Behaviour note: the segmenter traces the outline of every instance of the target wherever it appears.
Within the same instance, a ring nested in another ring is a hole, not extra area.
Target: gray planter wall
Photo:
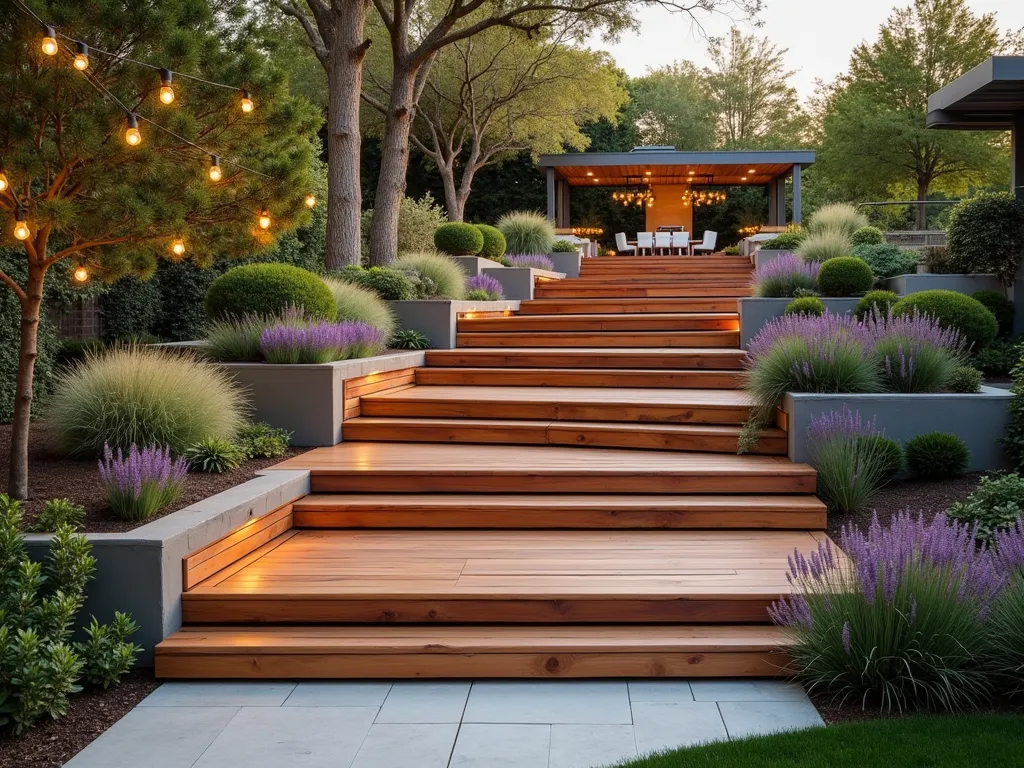
[[[500,263],[489,259],[476,256],[453,256],[453,260],[457,262],[466,274],[471,277],[480,275],[482,270],[486,268],[502,268]]]
[[[772,260],[780,256],[790,255],[794,253],[792,250],[773,250],[759,249],[754,254],[754,265],[756,269]]]
[[[253,411],[249,418],[255,421],[264,421],[274,427],[286,429],[292,432],[292,444],[304,446],[332,446],[342,440],[343,398],[344,380],[374,373],[421,366],[425,365],[425,352],[410,351],[388,355],[322,364],[302,365],[287,365],[260,363],[222,363],[224,367],[247,391]]]
[[[78,618],[85,625],[93,615],[102,623],[110,622],[115,611],[129,612],[141,628],[131,639],[144,647],[139,659],[140,666],[152,666],[154,645],[181,628],[182,560],[186,555],[221,538],[251,519],[257,519],[310,492],[309,472],[305,470],[267,470],[247,482],[128,532],[84,534],[92,544],[92,555],[97,559],[95,577],[88,587],[88,596]],[[26,534],[28,553],[34,559],[42,560],[48,556],[50,534]]]
[[[749,342],[768,322],[783,315],[786,307],[794,299],[790,298],[751,298],[738,299],[738,308],[740,319],[740,347],[746,349]],[[853,312],[860,298],[821,298],[828,312],[843,315]]]
[[[512,268],[484,269],[482,273],[495,277],[502,285],[505,298],[515,300],[533,300],[535,279],[539,277],[545,277],[551,279],[560,279],[564,277],[564,273],[528,268],[514,267]]]
[[[582,256],[579,252],[569,253],[564,252],[556,253],[553,252],[545,254],[552,260],[555,272],[563,273],[565,277],[570,278],[579,277],[582,258]]]
[[[388,302],[397,319],[399,327],[408,330],[416,330],[426,335],[434,349],[454,349],[456,341],[456,323],[458,314],[473,311],[488,312],[519,309],[519,300],[487,301],[417,300]],[[510,269],[499,267],[495,269],[484,269],[484,273],[497,277],[502,273],[524,273],[532,270]],[[509,295],[507,287],[505,293]]]
[[[951,290],[969,295],[980,290],[992,290],[1003,292],[1003,288],[994,275],[971,274],[967,275],[959,274],[933,274],[928,273],[901,275],[879,281],[880,287],[903,295],[928,290]]]
[[[865,421],[875,418],[877,426],[886,436],[903,444],[921,434],[937,431],[955,434],[966,442],[971,452],[969,470],[993,470],[1005,468],[1008,460],[997,440],[1005,434],[1008,421],[1008,406],[1012,396],[1008,391],[985,386],[978,394],[941,393],[937,394],[835,394],[787,393],[783,406],[789,417],[788,436],[788,456],[794,462],[807,462],[806,432],[812,418],[828,412],[841,410],[844,404],[850,411],[858,411]]]

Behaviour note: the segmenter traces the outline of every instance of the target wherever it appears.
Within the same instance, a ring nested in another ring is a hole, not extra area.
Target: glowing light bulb
[[[211,164],[209,170],[209,177],[212,182],[219,182],[222,178],[222,170],[219,163],[219,157],[215,155],[211,155]]]
[[[52,56],[56,55],[59,49],[54,28],[50,26],[46,26],[44,36],[41,42],[41,49],[44,54],[48,56]]]
[[[311,192],[305,196],[304,201],[305,205],[309,208],[314,208],[317,204],[317,199]]]
[[[4,191],[9,187],[9,183],[8,179],[3,171],[0,171],[0,192]]]
[[[141,132],[139,132],[137,118],[133,113],[128,113],[128,127],[125,132],[124,137],[126,143],[131,146],[137,146],[141,144],[142,140]]]
[[[76,45],[76,54],[73,61],[73,66],[80,71],[86,71],[89,67],[88,46],[84,43],[78,42]]]
[[[172,85],[172,73],[166,69],[161,69],[160,74],[162,84],[159,93],[159,99],[163,104],[168,105],[172,103],[175,99],[175,94]]]
[[[264,211],[259,214],[258,224],[260,228],[266,230],[271,226],[271,217],[267,211]]]
[[[185,251],[185,242],[181,239],[177,239],[172,242],[171,249],[172,253],[176,256],[180,256],[184,255]]]
[[[251,98],[251,93],[247,90],[243,89],[241,92],[241,97],[240,104],[241,108],[244,113],[251,113],[254,109],[254,104]]]
[[[30,235],[30,230],[25,219],[27,218],[25,209],[18,205],[15,212],[15,224],[13,234],[15,238],[22,241],[28,239]]]
[[[85,266],[80,265],[74,270],[73,274],[73,278],[75,282],[82,283],[86,282],[89,277],[89,273]]]

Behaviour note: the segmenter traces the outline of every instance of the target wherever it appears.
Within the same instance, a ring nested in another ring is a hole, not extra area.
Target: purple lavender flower
[[[835,439],[847,439],[878,435],[882,433],[876,427],[875,419],[863,421],[859,411],[852,411],[844,404],[839,411],[832,411],[812,418],[806,432],[809,446]]]
[[[180,494],[187,471],[187,464],[183,458],[173,459],[169,450],[154,446],[144,448],[140,451],[134,443],[125,456],[119,448],[115,456],[110,446],[105,444],[102,458],[99,462],[99,472],[102,484],[106,486],[110,503],[116,516],[124,520],[144,520],[161,508],[173,502]]]
[[[842,641],[845,652],[850,654],[851,646],[851,632],[849,622],[847,621],[843,623],[842,636]]]
[[[340,323],[323,323],[307,326],[295,326],[277,325],[263,330],[260,341],[260,350],[267,362],[285,364],[322,363],[345,359],[370,356],[380,351],[384,346],[385,340],[382,332],[369,324],[357,321],[345,321]]]
[[[820,354],[827,354],[839,344],[851,342],[861,345],[865,352],[870,350],[873,340],[867,329],[852,316],[826,312],[821,316],[808,315],[804,313],[784,315],[767,322],[748,344],[747,364],[752,365],[776,344],[785,339],[799,339],[805,341]]]
[[[552,260],[547,256],[543,254],[518,254],[507,257],[511,267],[530,268],[542,270],[553,271],[554,267]]]
[[[503,287],[500,281],[490,275],[482,274],[467,278],[466,285],[467,292],[472,291],[482,291],[486,292],[491,300],[500,300],[503,296]]]
[[[752,274],[751,283],[756,295],[762,297],[792,297],[798,288],[812,289],[816,287],[820,265],[815,262],[806,262],[792,254],[786,254],[775,258],[763,264]]]

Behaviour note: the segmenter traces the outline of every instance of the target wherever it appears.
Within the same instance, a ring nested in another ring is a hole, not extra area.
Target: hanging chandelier
[[[655,196],[650,186],[638,189],[613,192],[611,197],[613,201],[621,204],[625,207],[632,205],[639,207],[653,207],[655,202]]]
[[[688,189],[681,196],[684,205],[693,205],[693,207],[701,207],[724,202],[728,199],[726,193],[719,191],[698,190]]]

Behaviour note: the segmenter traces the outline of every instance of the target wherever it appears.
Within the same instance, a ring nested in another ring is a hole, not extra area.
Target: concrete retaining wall
[[[562,273],[568,278],[572,278],[579,277],[582,258],[581,252],[575,252],[571,253],[563,252],[555,253],[554,252],[545,254],[551,259],[554,266],[554,271]]]
[[[486,268],[502,268],[500,263],[486,258],[475,256],[453,256],[452,259],[457,262],[466,274],[471,277],[480,275],[482,270]]]
[[[992,290],[1003,292],[1003,288],[994,275],[972,274],[936,274],[927,273],[901,275],[879,281],[879,287],[903,295],[928,290],[950,290],[970,295],[979,290]]]
[[[503,285],[503,292],[507,299],[516,300],[533,300],[535,282],[537,278],[552,279],[560,279],[564,277],[564,273],[530,268],[514,267],[512,268],[484,269],[483,273],[495,278]]]
[[[91,616],[104,623],[111,620],[115,611],[129,612],[141,628],[132,639],[144,647],[139,659],[140,666],[152,666],[154,645],[181,627],[182,560],[186,555],[222,537],[252,519],[257,519],[310,492],[309,471],[265,470],[254,479],[128,532],[86,534],[97,562],[94,580],[89,584],[87,601],[79,614],[80,624],[87,624]],[[49,547],[50,534],[26,534],[28,553],[35,559],[46,559]]]
[[[754,254],[753,260],[755,268],[758,268],[772,260],[780,256],[789,255],[793,254],[794,252],[790,250],[773,250],[759,249]]]
[[[519,300],[484,301],[417,300],[388,302],[397,319],[399,327],[409,330],[416,330],[426,335],[434,349],[454,349],[456,344],[456,321],[459,314],[470,312],[491,312],[508,310],[514,311],[519,309]],[[509,269],[501,267],[495,269],[484,269],[484,273],[494,276],[506,272],[517,273],[531,270]],[[507,296],[508,291],[503,282]]]
[[[783,315],[786,307],[794,299],[790,298],[751,298],[738,299],[738,307],[740,319],[740,347],[746,349],[749,342],[768,322]],[[860,298],[821,298],[828,312],[843,315],[852,312]]]
[[[1008,421],[1008,406],[1012,396],[1005,390],[984,386],[978,394],[939,393],[935,394],[836,394],[790,393],[785,396],[783,407],[788,415],[788,455],[793,462],[807,462],[806,432],[812,418],[831,411],[840,411],[844,405],[852,411],[858,411],[864,420],[875,418],[877,427],[889,437],[903,444],[921,434],[937,431],[955,434],[966,442],[971,452],[969,470],[993,470],[1006,468],[1007,459],[997,439],[1005,435]]]

